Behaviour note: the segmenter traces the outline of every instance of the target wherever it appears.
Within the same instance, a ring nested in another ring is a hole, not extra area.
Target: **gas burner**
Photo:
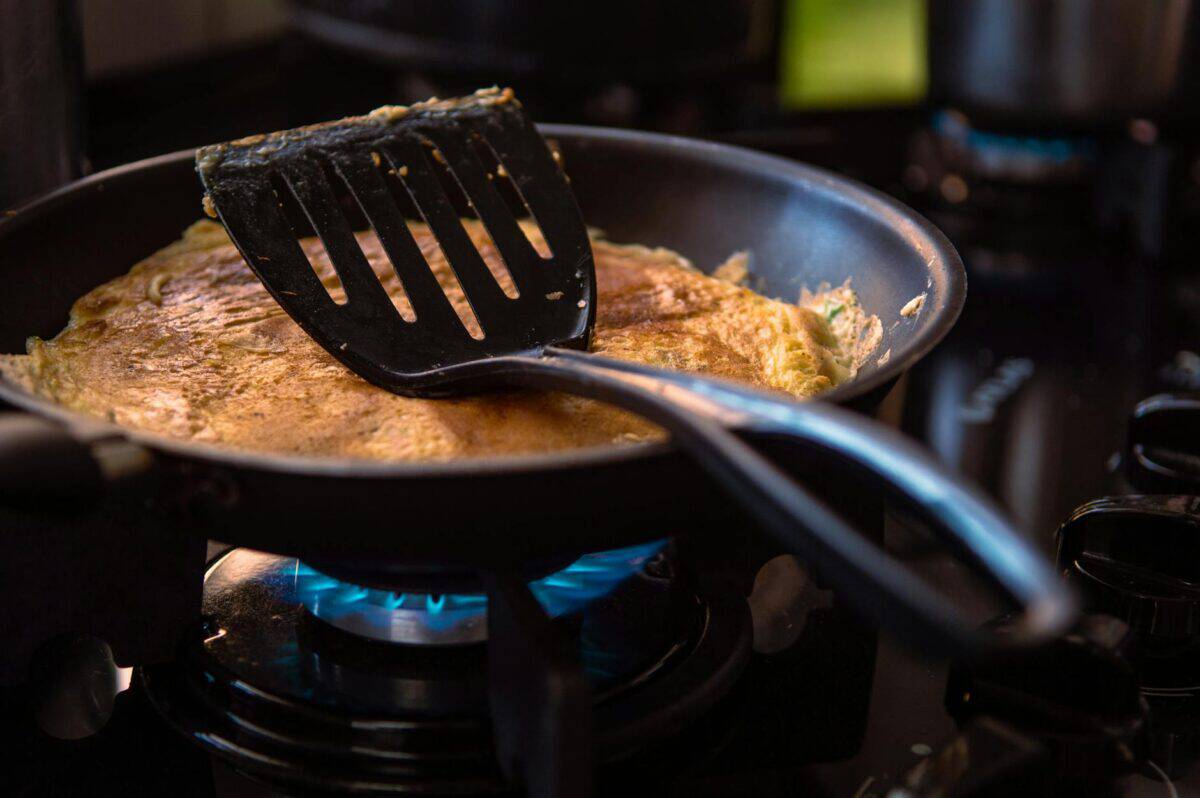
[[[1053,247],[1063,235],[1063,228],[1077,228],[1093,209],[1093,186],[1097,178],[1099,143],[1087,138],[1018,135],[977,129],[966,116],[954,110],[937,111],[910,139],[903,181],[918,202],[938,211],[972,216],[970,228],[993,238],[997,230],[1019,252],[1028,253],[1031,226],[1036,232],[1032,239]],[[959,226],[951,225],[950,233],[960,247],[967,243]],[[997,226],[997,218],[1017,224]],[[1068,244],[1058,249],[1069,252],[1075,244]]]
[[[506,782],[497,765],[489,700],[488,649],[487,599],[480,595],[399,594],[341,583],[290,558],[237,548],[216,561],[206,574],[203,604],[204,622],[185,643],[177,661],[142,669],[140,686],[167,722],[240,773],[276,784],[377,793],[499,790]],[[662,541],[584,557],[560,572],[529,584],[562,639],[570,641],[594,697],[593,724],[598,760],[627,756],[671,737],[710,708],[731,687],[750,653],[750,618],[744,601],[703,602],[676,578]]]
[[[397,592],[362,586],[339,580],[297,561],[292,576],[296,598],[312,615],[344,631],[381,641],[419,645],[459,645],[483,642],[487,637],[487,598],[481,593]],[[664,548],[665,540],[585,555],[564,569],[530,583],[529,588],[551,618],[555,618],[579,611],[592,601],[607,595],[620,584],[642,570],[650,559]]]
[[[1090,139],[1074,137],[1018,135],[986,131],[974,127],[966,116],[957,111],[943,110],[933,116],[930,126],[939,149],[958,169],[980,178],[1026,183],[1045,183],[1071,181],[1083,176],[1093,167],[1098,147]]]

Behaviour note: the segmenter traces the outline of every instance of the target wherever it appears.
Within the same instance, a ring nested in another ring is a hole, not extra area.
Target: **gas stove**
[[[1018,787],[1034,795],[1167,796],[1166,778],[1178,795],[1200,795],[1190,662],[1195,638],[1195,596],[1185,568],[1174,567],[1141,534],[1193,548],[1200,525],[1200,501],[1111,499],[1082,508],[1060,532],[1060,561],[1091,597],[1094,612],[1059,646],[1011,661],[938,664],[915,659],[860,623],[791,556],[771,558],[757,573],[747,601],[728,585],[697,582],[688,574],[699,554],[668,541],[588,555],[521,588],[450,594],[363,587],[331,577],[291,558],[214,544],[204,578],[200,620],[190,625],[172,659],[133,669],[116,665],[109,647],[87,636],[61,637],[39,649],[30,684],[4,691],[8,781],[14,795],[167,794],[205,796],[377,794],[485,795],[490,794],[636,794],[893,796],[908,795],[1008,796]],[[920,547],[918,532],[890,518],[891,547],[972,610],[990,611],[953,562]]]
[[[1123,135],[1034,135],[978,129],[951,108],[819,114],[746,123],[740,130],[689,130],[833,168],[895,194],[933,219],[962,252],[971,280],[967,306],[954,332],[886,399],[881,413],[1000,500],[1086,597],[1087,614],[1074,635],[1023,659],[949,663],[921,660],[865,626],[797,560],[758,549],[749,531],[730,519],[710,546],[695,546],[664,528],[657,543],[593,554],[478,583],[406,580],[218,544],[125,523],[140,514],[106,505],[100,516],[41,524],[21,518],[22,540],[5,562],[12,599],[0,613],[0,728],[6,741],[0,773],[4,794],[236,796],[344,794],[512,794],[811,795],[835,798],[1037,796],[1200,796],[1200,717],[1192,668],[1198,638],[1195,559],[1163,553],[1191,551],[1200,529],[1196,449],[1200,288],[1192,269],[1200,159],[1185,138],[1136,122]],[[116,109],[145,102],[151,81],[128,94],[116,82],[93,90],[93,160],[101,166],[170,149],[368,108],[372,98],[315,88],[295,102],[275,83],[242,84],[270,101],[214,96],[161,109],[136,137]],[[890,550],[983,623],[1004,626],[1000,610],[908,520],[857,494],[833,502],[869,520]],[[364,92],[405,86],[394,74],[325,53]],[[225,68],[244,72],[262,59],[225,60]],[[86,631],[42,640],[42,627]],[[157,502],[152,486],[128,502]],[[171,87],[200,85],[167,73]],[[84,599],[67,585],[95,586]]]
[[[791,556],[769,558],[747,586],[745,570],[673,539],[586,556],[541,577],[457,593],[360,585],[327,575],[297,559],[215,544],[209,547],[199,611],[171,657],[135,669],[116,665],[111,648],[92,636],[62,636],[40,647],[30,664],[31,682],[3,692],[8,780],[15,795],[165,794],[207,796],[351,794],[579,794],[594,785],[596,794],[901,796],[962,795],[1198,795],[1193,670],[1196,606],[1190,562],[1174,564],[1162,552],[1191,550],[1200,527],[1198,500],[1114,498],[1082,507],[1060,530],[1058,557],[1065,573],[1086,591],[1091,611],[1075,633],[1050,650],[999,662],[938,664],[915,659],[860,623]],[[885,527],[891,549],[981,618],[994,611],[953,561],[924,546],[921,532],[890,516]],[[1131,466],[1125,479],[1143,480],[1142,469]],[[736,546],[719,551],[731,562]]]
[[[5,692],[16,795],[89,793],[217,795],[366,794],[509,794],[518,782],[531,794],[581,794],[595,782],[598,795],[653,787],[665,793],[750,790],[773,770],[786,782],[797,763],[852,755],[862,738],[875,656],[875,633],[858,622],[791,557],[774,557],[759,571],[748,601],[729,588],[687,575],[699,555],[665,541],[588,555],[542,577],[473,594],[391,590],[346,583],[289,557],[213,545],[204,578],[200,621],[191,625],[173,659],[133,670],[116,666],[110,649],[92,637],[61,638],[38,650],[32,685]]]

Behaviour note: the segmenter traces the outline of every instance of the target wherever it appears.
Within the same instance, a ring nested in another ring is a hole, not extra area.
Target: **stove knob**
[[[1195,675],[1200,671],[1200,496],[1127,496],[1098,500],[1081,506],[1058,532],[1058,564],[1066,576],[1079,587],[1089,610],[1116,615],[1131,626],[1139,641],[1132,661],[1151,712],[1150,757],[1174,779],[1189,769],[1200,751],[1200,693]]]
[[[1126,477],[1139,491],[1161,493],[1200,493],[1200,394],[1161,394],[1142,401],[1136,407],[1129,421],[1126,451],[1124,457]]]
[[[1045,747],[1055,780],[1049,794],[1103,795],[1103,789],[1117,778],[1133,770],[1143,757],[1147,709],[1127,654],[1134,639],[1127,625],[1113,617],[1089,614],[1070,634],[1035,651],[1003,654],[982,661],[954,664],[947,679],[946,708],[961,728],[984,715],[999,720]],[[1013,620],[1007,615],[988,624],[998,633]]]
[[[1058,531],[1058,564],[1066,577],[1082,591],[1088,611],[1110,614],[1126,622],[1138,635],[1139,649],[1135,664],[1143,686],[1166,688],[1194,685],[1200,662],[1200,496],[1127,496],[1099,499],[1079,507]]]

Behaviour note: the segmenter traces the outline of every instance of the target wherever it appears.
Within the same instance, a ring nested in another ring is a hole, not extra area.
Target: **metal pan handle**
[[[665,426],[679,444],[745,508],[781,546],[812,564],[861,613],[908,643],[934,656],[972,657],[1006,649],[1038,646],[1068,630],[1077,615],[1074,595],[1045,558],[1021,537],[985,496],[957,481],[917,445],[890,429],[854,413],[819,402],[799,403],[724,382],[555,348],[542,358],[505,358],[510,383],[556,389],[612,402]],[[833,468],[867,477],[925,521],[950,548],[1023,610],[1021,618],[1000,637],[966,622],[950,599],[938,593],[856,531],[828,507],[742,439],[781,438],[818,455]]]

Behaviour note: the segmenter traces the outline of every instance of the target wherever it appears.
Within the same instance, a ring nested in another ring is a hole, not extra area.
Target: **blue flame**
[[[974,129],[959,115],[945,111],[939,111],[933,116],[932,123],[934,130],[963,146],[982,153],[991,152],[1028,155],[1039,160],[1063,164],[1075,158],[1089,159],[1095,156],[1097,151],[1094,143],[1088,139],[1060,137],[1039,137],[992,133]]]
[[[298,561],[293,573],[287,576],[293,581],[296,596],[315,616],[334,622],[348,614],[389,610],[423,611],[422,622],[432,630],[443,631],[463,622],[464,618],[484,616],[488,600],[484,594],[445,594],[399,593],[346,583],[325,575]],[[641,570],[647,561],[665,547],[665,539],[649,543],[585,555],[562,570],[529,583],[530,590],[551,617],[559,617],[581,609],[591,602],[608,594],[622,582]]]
[[[585,555],[564,569],[530,583],[530,590],[551,617],[558,617],[575,611],[608,594],[622,582],[642,569],[647,561],[665,546],[665,539],[645,544]]]

